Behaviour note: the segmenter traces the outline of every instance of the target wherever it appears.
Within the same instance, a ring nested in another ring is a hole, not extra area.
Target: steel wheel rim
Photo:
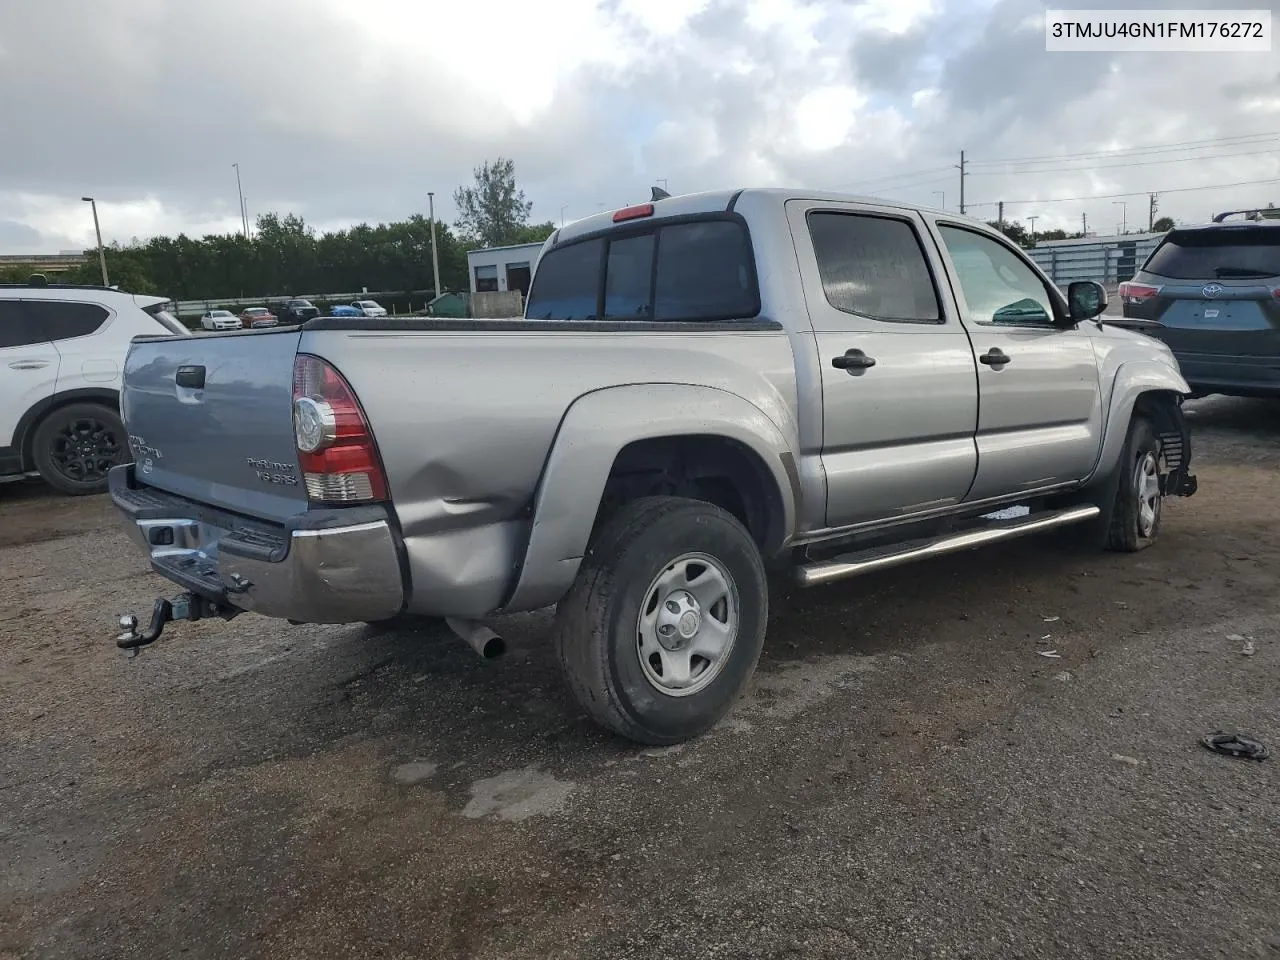
[[[1160,486],[1159,466],[1157,455],[1149,451],[1139,458],[1135,471],[1134,481],[1137,503],[1138,532],[1144,538],[1149,537],[1154,529],[1160,514],[1162,497]]]
[[[724,668],[735,644],[740,623],[741,604],[735,580],[721,562],[706,554],[690,553],[680,556],[666,565],[651,582],[643,596],[636,632],[636,650],[642,670],[650,685],[665,695],[679,697],[696,694],[711,684]]]
[[[54,436],[50,449],[50,459],[58,473],[68,480],[79,483],[94,483],[104,480],[111,468],[122,462],[122,447],[112,428],[95,417],[78,417],[66,422]]]

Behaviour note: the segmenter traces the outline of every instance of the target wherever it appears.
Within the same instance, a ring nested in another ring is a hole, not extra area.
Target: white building
[[[543,244],[535,243],[472,250],[467,253],[470,289],[471,293],[484,292],[518,290],[527,298],[532,273]]]

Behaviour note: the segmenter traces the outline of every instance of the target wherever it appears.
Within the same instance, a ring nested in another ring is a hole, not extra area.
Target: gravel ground
[[[544,614],[504,622],[512,653],[487,663],[443,632],[379,633],[367,628],[294,627],[246,616],[230,624],[185,624],[133,661],[113,647],[113,618],[173,589],[148,572],[103,498],[65,500],[32,483],[0,490],[0,959],[229,957],[742,958],[1280,958],[1279,758],[1257,763],[1214,756],[1197,742],[1217,729],[1244,730],[1280,749],[1280,480],[1280,404],[1212,398],[1192,404],[1200,494],[1169,505],[1161,543],[1137,557],[1080,553],[1051,540],[1024,541],[803,593],[776,589],[767,650],[751,692],[727,722],[697,743],[646,751],[601,734],[574,708],[555,671]]]

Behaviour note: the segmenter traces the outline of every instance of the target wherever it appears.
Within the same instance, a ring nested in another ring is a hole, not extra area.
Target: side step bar
[[[920,560],[961,551],[1004,540],[1011,539],[1093,519],[1102,513],[1097,505],[1084,505],[1069,509],[1037,514],[1027,518],[1010,521],[995,521],[993,525],[933,540],[902,546],[880,548],[847,554],[829,560],[798,566],[795,579],[802,586],[815,586]]]

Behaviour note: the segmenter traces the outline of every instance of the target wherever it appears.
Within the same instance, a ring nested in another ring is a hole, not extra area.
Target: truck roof
[[[720,212],[733,209],[745,198],[763,198],[781,204],[793,199],[874,204],[878,206],[918,211],[981,223],[975,218],[921,205],[872,196],[789,187],[725,189],[680,195],[653,201],[654,215],[662,218]],[[576,221],[554,232],[548,240],[548,246],[555,246],[579,237],[605,230],[613,226],[614,210],[608,210]]]

